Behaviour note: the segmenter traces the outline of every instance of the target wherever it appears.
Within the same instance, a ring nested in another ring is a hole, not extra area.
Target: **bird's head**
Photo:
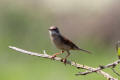
[[[51,35],[59,35],[60,34],[59,30],[56,26],[52,26],[48,29]]]

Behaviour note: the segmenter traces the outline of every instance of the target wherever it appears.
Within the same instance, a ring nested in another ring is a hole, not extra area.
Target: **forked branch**
[[[80,68],[85,70],[87,70],[87,75],[88,73],[97,72],[99,74],[103,75],[107,80],[119,80],[113,77],[107,73],[106,72],[102,71],[102,69],[99,67],[99,68],[93,68],[93,67],[90,67],[85,65],[79,64],[75,62],[67,60],[66,64],[72,65],[70,65],[75,67],[79,69]],[[43,57],[43,58],[48,58],[48,59],[51,59],[52,56],[47,54],[48,54],[44,51],[44,54],[39,54],[39,53],[31,52],[31,51],[24,50],[13,46],[9,46],[9,48],[13,49],[12,49],[25,54],[28,54],[33,56]],[[59,57],[55,57],[54,60],[56,60],[56,61],[60,61],[60,63],[62,58]],[[85,75],[86,74],[86,72],[83,72],[83,75]],[[105,68],[104,69],[107,67],[107,66],[104,66]],[[81,73],[77,74],[80,75]],[[111,65],[108,65],[108,66],[111,66]],[[84,74],[85,73],[85,74]]]
[[[106,65],[105,66],[101,66],[95,69],[95,70],[83,72],[78,73],[77,75],[85,75],[91,73],[96,72],[100,70],[106,69],[107,68],[111,68],[109,67],[114,68],[120,63],[120,60],[118,60],[114,62]]]

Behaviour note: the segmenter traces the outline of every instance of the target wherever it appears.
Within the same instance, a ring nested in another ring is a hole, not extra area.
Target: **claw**
[[[54,60],[54,58],[57,56],[55,55],[54,55],[50,58]]]
[[[51,59],[53,59],[54,60],[56,56],[57,55],[58,55],[62,53],[64,53],[64,51],[59,52],[61,53],[56,53],[52,55]],[[63,62],[65,62],[64,60]]]
[[[61,53],[56,53],[52,55],[51,59],[53,59],[53,61],[56,56],[57,55],[58,55],[64,52],[65,51],[61,51]]]

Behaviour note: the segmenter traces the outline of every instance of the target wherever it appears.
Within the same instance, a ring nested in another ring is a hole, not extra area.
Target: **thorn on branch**
[[[106,68],[102,65],[98,66],[102,69]]]
[[[116,66],[116,64],[113,64],[112,68],[115,68]]]
[[[120,77],[120,74],[113,68],[111,68],[114,73]]]

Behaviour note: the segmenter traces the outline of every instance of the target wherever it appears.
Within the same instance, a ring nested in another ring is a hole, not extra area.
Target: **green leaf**
[[[118,52],[118,56],[120,56],[120,47],[118,47],[118,51],[116,52]]]

